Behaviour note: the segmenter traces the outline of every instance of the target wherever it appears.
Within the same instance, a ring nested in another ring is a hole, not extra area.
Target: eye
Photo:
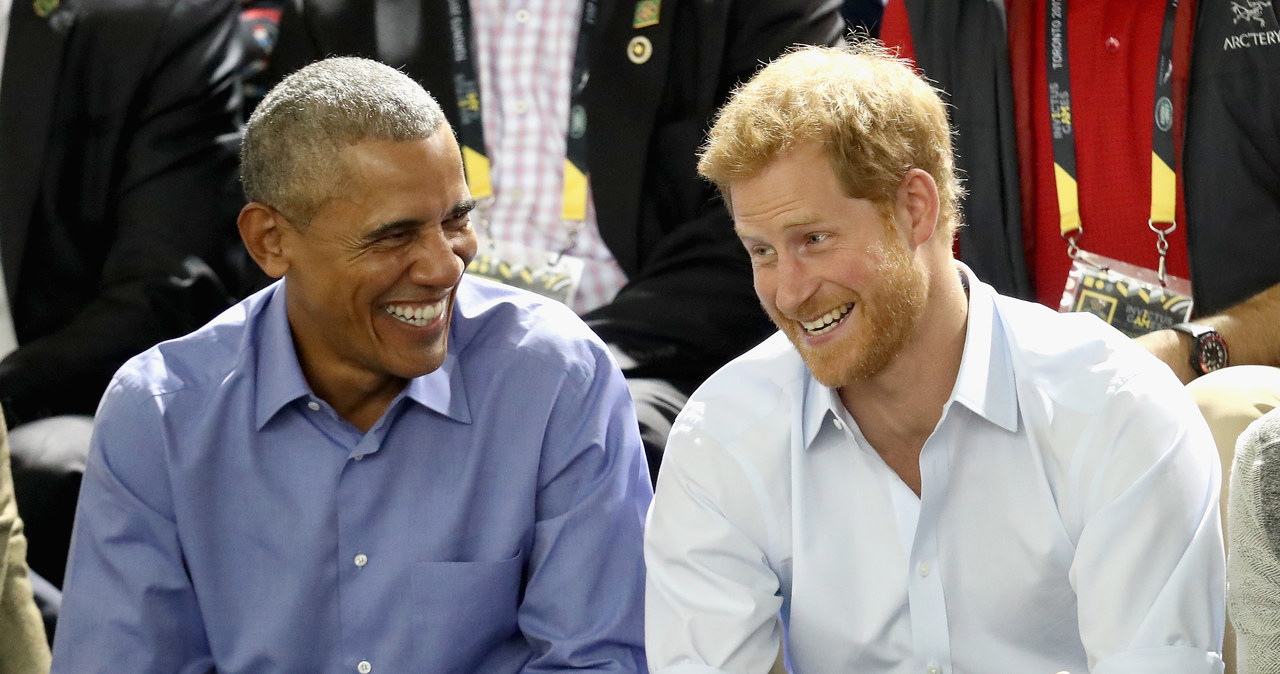
[[[806,236],[806,242],[811,245],[819,244],[826,240],[830,235],[826,233],[811,233]]]
[[[462,230],[466,228],[470,225],[470,213],[464,213],[445,221],[444,226],[446,229],[453,230]]]
[[[381,246],[396,246],[411,241],[416,235],[415,230],[405,229],[392,231],[377,239],[376,243]]]

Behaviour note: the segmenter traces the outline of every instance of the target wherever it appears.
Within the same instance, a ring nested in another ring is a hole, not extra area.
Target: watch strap
[[[1199,376],[1227,366],[1228,362],[1228,349],[1225,341],[1219,333],[1213,327],[1190,322],[1184,322],[1173,325],[1171,329],[1191,336],[1194,341],[1192,351],[1189,360],[1190,367]],[[1206,350],[1209,350],[1211,366],[1206,368]],[[1220,352],[1220,358],[1213,358],[1214,352]]]

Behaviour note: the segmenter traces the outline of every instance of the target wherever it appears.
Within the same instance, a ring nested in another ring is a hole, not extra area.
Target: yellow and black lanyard
[[[1068,254],[1076,260],[1080,252],[1078,242],[1084,231],[1080,215],[1076,165],[1076,156],[1067,47],[1067,0],[1048,0],[1046,27],[1046,58],[1048,77],[1048,95],[1056,188],[1062,237],[1068,242]],[[1176,182],[1174,150],[1172,86],[1174,29],[1178,0],[1167,0],[1158,55],[1153,121],[1150,228],[1157,235],[1158,277],[1162,286],[1166,284],[1167,235],[1176,229]]]

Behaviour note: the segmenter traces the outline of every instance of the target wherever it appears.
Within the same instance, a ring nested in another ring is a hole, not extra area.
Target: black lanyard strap
[[[1079,210],[1075,140],[1072,114],[1067,35],[1067,0],[1047,0],[1046,47],[1049,111],[1051,128],[1055,178],[1060,218],[1060,231],[1069,244],[1069,251],[1073,254],[1077,251],[1076,242],[1083,231]],[[1152,180],[1150,228],[1157,233],[1162,275],[1167,244],[1165,236],[1175,228],[1176,204],[1176,181],[1174,153],[1172,87],[1174,29],[1178,0],[1168,0],[1165,11],[1158,57],[1153,120]]]

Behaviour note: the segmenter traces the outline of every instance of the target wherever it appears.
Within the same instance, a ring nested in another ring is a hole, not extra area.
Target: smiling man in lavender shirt
[[[248,203],[238,221],[246,246],[266,273],[283,278],[194,333],[146,351],[119,370],[100,407],[79,510],[54,661],[55,672],[246,672],[643,671],[641,525],[652,494],[627,386],[605,347],[565,306],[462,274],[476,247],[459,148],[436,102],[407,76],[373,61],[345,57],[315,63],[287,78],[266,97],[250,121],[241,155]]]

